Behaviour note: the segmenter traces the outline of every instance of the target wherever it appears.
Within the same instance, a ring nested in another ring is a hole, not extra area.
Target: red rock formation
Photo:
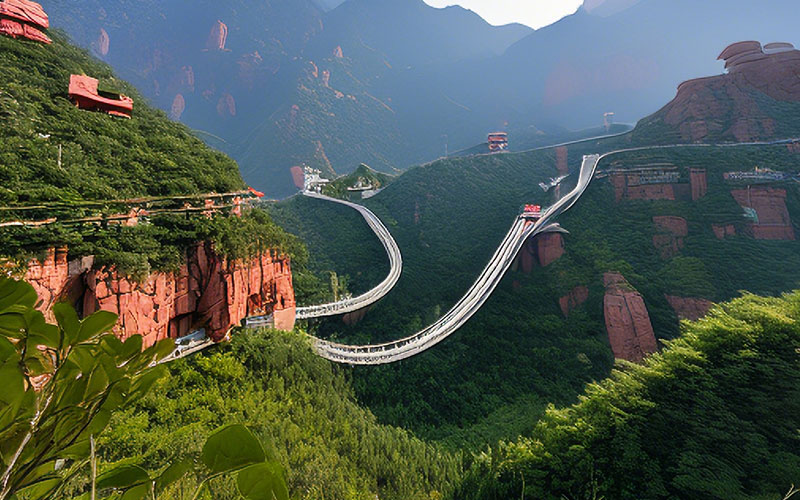
[[[322,75],[322,85],[327,88],[331,87],[330,86],[330,78],[331,74],[329,70],[323,70]]]
[[[731,194],[740,206],[744,208],[751,208],[755,210],[758,218],[757,222],[750,223],[749,228],[754,238],[770,240],[795,240],[795,235],[790,216],[785,203],[786,195],[786,190],[767,187],[749,187],[748,189],[732,190]]]
[[[546,233],[538,236],[535,239],[537,247],[537,256],[539,264],[544,268],[561,258],[565,252],[564,247],[564,241],[561,233]]]
[[[559,305],[565,317],[569,316],[569,313],[588,300],[589,292],[588,288],[585,286],[577,286],[571,290],[568,294],[559,299]]]
[[[671,306],[675,311],[679,319],[685,319],[695,321],[705,316],[713,305],[711,301],[700,298],[688,298],[666,295],[665,293],[665,297]]]
[[[82,314],[87,315],[99,310],[107,310],[120,315],[114,333],[123,339],[135,334],[142,334],[146,347],[164,338],[174,338],[187,334],[194,328],[205,327],[208,335],[215,340],[222,340],[231,328],[250,315],[273,314],[276,328],[290,330],[294,327],[295,304],[291,270],[288,259],[269,252],[247,262],[229,262],[215,254],[209,244],[198,245],[187,253],[187,263],[176,272],[151,274],[144,282],[138,283],[120,275],[113,269],[91,270],[93,259],[87,258],[67,263],[66,250],[51,251],[43,262],[30,262],[26,277],[40,295],[42,302],[39,307],[52,322],[50,309],[54,303],[62,300],[82,304]]]
[[[319,71],[317,65],[312,61],[308,61],[311,66],[311,70],[310,70],[312,77],[316,79],[317,78],[319,77]]]
[[[235,100],[231,94],[225,93],[219,98],[217,105],[217,112],[220,117],[231,117],[236,116],[236,104]]]
[[[569,173],[568,160],[568,148],[565,146],[559,146],[556,150],[557,169],[560,175],[566,175]]]
[[[707,175],[705,169],[690,168],[690,182],[692,194],[692,201],[696,201],[704,197],[707,193]]]
[[[684,239],[688,234],[688,225],[686,220],[680,217],[670,216],[654,216],[653,221],[658,232],[653,237],[653,242],[654,246],[660,253],[661,259],[668,259],[673,257],[678,254],[680,249],[684,248]]]
[[[304,175],[303,168],[299,166],[293,166],[290,170],[294,184],[298,189],[302,189],[304,186]]]
[[[615,358],[636,362],[643,360],[646,355],[657,351],[657,345],[649,315],[642,296],[618,273],[605,273],[603,278],[606,289],[604,300],[604,309],[605,321],[611,347]]]
[[[110,39],[109,35],[105,29],[101,28],[98,37],[95,41],[91,43],[91,47],[95,52],[97,54],[103,57],[107,56],[109,52],[110,46]]]
[[[633,180],[624,172],[613,172],[610,177],[610,181],[614,187],[615,193],[615,201],[619,202],[624,199],[633,200],[676,200],[675,188],[673,184],[632,184]],[[630,175],[635,176],[635,174]]]
[[[729,236],[736,236],[736,231],[734,224],[721,225],[717,225],[712,225],[712,229],[717,239],[724,239]]]
[[[174,99],[171,107],[170,118],[176,121],[180,120],[186,106],[185,100],[182,94],[177,94]]]
[[[222,51],[225,50],[228,32],[228,26],[219,19],[212,27],[207,41],[206,48],[209,50],[218,50]]]
[[[188,65],[181,68],[181,74],[180,85],[184,87],[191,92],[194,92],[195,84],[195,77],[192,66]]]
[[[729,47],[720,55],[729,70],[728,74],[688,81],[680,85],[675,99],[647,121],[661,120],[678,131],[683,141],[735,140],[741,142],[773,138],[776,130],[776,119],[763,110],[754,95],[762,93],[778,101],[800,102],[800,83],[796,76],[800,71],[800,51],[782,47],[777,50],[773,47],[764,52],[758,42],[740,42]]]
[[[343,58],[343,51],[341,46],[337,46],[334,50],[333,52],[333,56],[340,59]]]

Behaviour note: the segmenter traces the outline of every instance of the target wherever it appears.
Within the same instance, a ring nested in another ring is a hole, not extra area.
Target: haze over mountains
[[[306,163],[328,172],[347,173],[363,162],[384,171],[434,159],[443,153],[476,145],[493,129],[507,129],[512,140],[601,124],[604,111],[615,111],[618,121],[633,122],[657,110],[674,96],[678,84],[689,78],[722,73],[722,65],[713,60],[728,43],[744,39],[796,42],[797,12],[790,0],[769,0],[757,3],[746,0],[691,2],[687,0],[592,0],[573,15],[536,32],[518,24],[494,28],[473,13],[458,7],[435,9],[418,0],[320,0],[298,0],[211,2],[204,0],[188,6],[178,1],[128,3],[120,0],[43,1],[56,27],[65,28],[79,44],[90,47],[142,90],[157,105],[199,132],[200,136],[237,159],[248,182],[274,196],[285,196],[294,190],[291,167]]]

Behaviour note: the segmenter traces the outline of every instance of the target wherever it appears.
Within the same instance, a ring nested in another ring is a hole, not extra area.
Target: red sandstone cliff
[[[666,260],[675,256],[684,246],[684,239],[688,234],[688,225],[686,220],[680,217],[670,216],[654,216],[653,221],[657,232],[653,237],[653,243],[655,248],[659,251],[661,258]]]
[[[649,315],[642,296],[634,289],[630,285],[623,276],[617,273],[606,273],[603,278],[606,289],[604,300],[604,316],[610,344],[615,358],[636,362],[641,361],[648,354],[657,351],[657,344]]]
[[[778,240],[795,240],[794,228],[785,202],[787,194],[785,189],[779,189],[767,187],[750,187],[746,189],[734,190],[730,193],[741,207],[754,209],[759,220],[749,223],[749,230],[755,239]]]
[[[757,99],[758,94],[764,94],[778,101],[800,102],[800,52],[788,45],[777,50],[773,44],[762,48],[759,42],[740,42],[727,48],[719,57],[726,61],[727,74],[687,81],[680,85],[675,99],[654,115],[642,121],[636,129],[645,130],[649,125],[662,124],[678,132],[681,140],[686,142],[733,141],[742,142],[774,138],[778,117],[773,115]]]
[[[710,300],[699,298],[688,298],[666,295],[665,297],[680,319],[685,319],[695,321],[705,316],[713,305]]]
[[[559,299],[559,305],[564,316],[567,317],[575,309],[588,300],[589,292],[588,288],[585,286],[577,286],[571,290],[568,294]]]
[[[224,338],[229,330],[247,316],[273,313],[276,328],[290,330],[294,327],[295,304],[290,263],[287,258],[267,253],[246,262],[230,262],[215,254],[208,243],[196,246],[187,253],[186,264],[176,272],[151,274],[144,282],[138,283],[120,275],[113,269],[92,269],[93,260],[89,257],[68,263],[66,250],[52,250],[42,262],[32,260],[25,277],[39,293],[41,301],[40,308],[52,322],[50,310],[54,303],[64,300],[76,305],[84,316],[100,309],[110,311],[120,316],[114,332],[121,338],[141,333],[146,347],[164,338],[176,338],[186,334],[195,328],[205,328],[208,336],[218,341]]]
[[[536,266],[546,267],[561,258],[565,252],[563,236],[559,233],[544,233],[526,241],[519,253],[513,265],[514,270],[519,269],[525,273],[530,273]]]

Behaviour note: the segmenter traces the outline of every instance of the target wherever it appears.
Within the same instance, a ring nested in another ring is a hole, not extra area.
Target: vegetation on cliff
[[[371,413],[357,404],[345,372],[314,354],[306,340],[296,333],[261,331],[235,334],[232,343],[169,365],[170,377],[157,384],[151,393],[138,404],[116,415],[101,445],[104,461],[132,463],[156,470],[198,450],[203,438],[222,423],[241,423],[252,429],[261,440],[273,444],[268,454],[284,465],[291,498],[315,499],[330,498],[375,499],[434,499],[444,497],[460,475],[460,458],[418,439],[405,430],[379,424]],[[236,498],[231,484],[220,482],[210,487],[214,499]]]
[[[568,231],[565,256],[546,268],[535,267],[530,274],[511,270],[482,310],[464,327],[434,349],[396,365],[354,370],[354,385],[359,396],[383,422],[410,427],[423,436],[474,446],[531,431],[535,413],[540,415],[547,403],[570,404],[588,381],[603,379],[613,366],[604,323],[602,273],[619,270],[643,296],[657,337],[669,340],[678,334],[678,318],[664,294],[724,301],[745,289],[772,296],[800,285],[800,247],[796,241],[765,241],[746,236],[747,219],[729,191],[743,185],[724,181],[722,172],[750,170],[757,166],[800,173],[800,157],[783,146],[749,148],[692,148],[635,152],[608,158],[600,168],[624,168],[657,162],[677,164],[686,178],[689,166],[707,170],[708,194],[696,202],[685,200],[614,200],[614,189],[608,180],[596,180],[576,205],[559,220]],[[524,202],[552,203],[537,184],[556,175],[554,150],[445,160],[410,170],[377,196],[364,202],[389,226],[403,253],[405,270],[395,290],[371,309],[359,324],[349,326],[334,320],[313,325],[319,335],[359,343],[399,338],[431,323],[448,309],[474,281]],[[313,262],[332,270],[349,275],[350,289],[362,292],[386,276],[386,255],[359,216],[317,200],[295,199],[278,205],[277,221],[306,241]],[[652,221],[655,216],[676,216],[687,220],[688,233],[678,254],[665,260],[652,241],[660,231]],[[623,137],[569,147],[569,164],[574,173],[583,154],[631,147]],[[565,319],[557,301],[578,286],[588,286],[588,300]],[[794,221],[800,216],[800,197],[794,182],[767,184],[787,191],[786,205]],[[737,235],[719,241],[712,230],[712,224],[737,226]]]
[[[777,298],[762,298],[750,294],[714,308],[708,317],[695,323],[684,323],[681,338],[669,342],[665,351],[648,359],[644,365],[621,364],[607,380],[589,386],[577,405],[563,409],[550,408],[529,437],[506,443],[479,455],[454,497],[461,499],[539,498],[544,499],[580,498],[649,499],[779,499],[800,477],[800,291]]]
[[[52,45],[29,43],[5,37],[0,38],[0,118],[4,126],[0,129],[0,200],[3,205],[22,205],[49,202],[75,202],[81,200],[108,200],[146,196],[184,195],[193,193],[228,192],[242,189],[244,185],[234,161],[207,147],[184,126],[170,121],[163,112],[153,109],[133,87],[115,77],[109,66],[90,57],[87,52],[69,44],[64,35],[54,32]],[[107,115],[77,109],[67,98],[68,79],[72,73],[88,75],[100,79],[100,87],[121,92],[134,98],[134,117],[130,120],[120,120]],[[59,166],[59,145],[62,150]]]
[[[53,45],[44,45],[0,37],[0,176],[0,221],[57,219],[56,223],[40,227],[13,226],[0,228],[0,255],[24,261],[54,246],[68,246],[71,257],[94,255],[96,265],[115,265],[125,274],[141,277],[153,270],[173,270],[181,264],[186,249],[200,240],[212,240],[222,255],[241,259],[268,248],[289,253],[302,268],[306,255],[302,244],[276,226],[262,210],[248,211],[243,218],[190,216],[165,214],[149,216],[147,223],[132,227],[104,223],[68,224],[60,221],[119,214],[127,205],[110,201],[140,197],[164,197],[243,190],[244,184],[234,161],[206,146],[183,125],[170,121],[163,112],[153,109],[133,87],[115,77],[110,68],[69,43],[64,35],[55,32]],[[134,118],[126,120],[78,109],[66,97],[71,73],[91,75],[100,79],[102,85],[135,98]],[[17,210],[22,206],[39,206],[32,210]]]

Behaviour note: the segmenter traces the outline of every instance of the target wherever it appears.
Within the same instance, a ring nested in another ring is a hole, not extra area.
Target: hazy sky
[[[539,28],[550,24],[567,15],[574,13],[584,0],[423,0],[428,4],[435,7],[445,7],[449,5],[460,5],[475,12],[494,25],[499,25],[517,22],[528,25],[533,28]]]

